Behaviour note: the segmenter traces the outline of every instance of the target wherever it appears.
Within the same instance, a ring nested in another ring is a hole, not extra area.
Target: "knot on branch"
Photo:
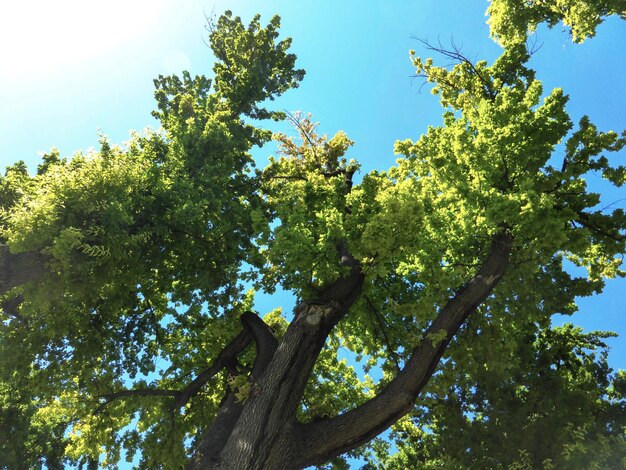
[[[330,317],[335,312],[339,310],[341,306],[339,302],[330,300],[326,302],[306,301],[299,304],[296,308],[296,313],[304,319],[305,323],[312,326],[316,326],[321,323],[322,319]]]

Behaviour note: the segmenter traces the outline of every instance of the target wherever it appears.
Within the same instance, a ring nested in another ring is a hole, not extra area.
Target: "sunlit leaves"
[[[392,439],[397,439],[398,454],[380,458],[385,468],[429,468],[437,462],[445,468],[594,468],[618,468],[625,449],[622,432],[626,419],[623,406],[624,396],[613,392],[620,383],[620,374],[612,374],[606,360],[605,338],[612,335],[605,332],[585,333],[569,324],[541,331],[529,323],[502,341],[504,329],[511,330],[510,326],[494,318],[492,323],[464,332],[452,357],[443,367],[443,373],[434,377],[413,418],[400,421],[393,428]],[[486,365],[482,363],[488,352],[490,360]]]
[[[622,0],[491,0],[487,13],[489,17],[488,23],[491,29],[491,36],[495,39],[504,47],[509,47],[513,45],[526,42],[527,34],[534,31],[540,23],[545,23],[552,28],[560,22],[568,29],[573,41],[579,43],[590,37],[595,36],[597,27],[603,22],[606,16],[615,15],[626,16],[626,3]]]
[[[287,52],[291,44],[291,40],[287,39],[277,42],[280,19],[277,15],[263,29],[260,24],[260,15],[256,15],[246,28],[239,17],[233,17],[231,12],[227,11],[224,15],[220,16],[210,35],[210,45],[218,61],[214,66],[216,91],[219,97],[227,99],[227,106],[238,115],[242,114],[257,118],[281,117],[282,113],[271,112],[258,106],[266,99],[272,100],[288,89],[297,87],[299,82],[304,76],[304,71],[294,69],[296,56]]]
[[[303,422],[333,416],[359,405],[392,379],[418,344],[452,343],[415,416],[399,421],[392,434],[400,453],[388,459],[386,446],[377,440],[370,450],[389,468],[501,468],[583,468],[589,461],[613,465],[622,446],[624,374],[613,375],[606,364],[604,333],[586,334],[573,327],[550,328],[552,315],[576,312],[576,297],[601,291],[605,277],[619,276],[625,241],[626,216],[623,210],[599,206],[601,196],[589,191],[584,177],[597,172],[616,187],[624,184],[624,167],[613,165],[606,154],[623,149],[626,139],[614,131],[601,132],[585,117],[573,133],[564,90],[545,91],[528,64],[525,35],[541,21],[570,24],[575,41],[592,35],[602,16],[620,11],[620,2],[522,2],[493,0],[490,8],[492,32],[507,49],[494,63],[469,61],[457,51],[437,50],[455,63],[448,67],[411,55],[418,74],[431,84],[443,107],[443,120],[418,139],[396,142],[397,162],[387,170],[359,174],[360,165],[351,156],[353,141],[343,132],[321,136],[310,116],[289,115],[297,136],[273,135],[280,149],[265,168],[256,170],[251,151],[273,137],[257,120],[286,116],[265,108],[271,100],[298,84],[304,73],[296,69],[289,39],[279,40],[277,16],[263,27],[257,15],[248,26],[228,12],[211,25],[209,41],[217,59],[213,76],[160,77],[155,81],[158,118],[163,129],[133,134],[124,146],[113,146],[102,136],[99,149],[65,158],[52,149],[32,176],[22,162],[9,167],[0,181],[0,238],[14,252],[34,251],[46,255],[50,271],[42,281],[15,289],[24,298],[19,310],[2,312],[0,351],[0,437],[17,436],[19,451],[28,456],[28,465],[82,463],[106,453],[103,464],[114,469],[123,452],[141,454],[142,468],[179,468],[214,418],[227,389],[243,404],[254,391],[250,372],[256,351],[248,346],[228,371],[213,376],[185,405],[174,409],[172,395],[139,394],[108,400],[118,390],[179,390],[191,383],[241,330],[240,314],[253,308],[255,290],[289,290],[300,300],[315,302],[324,289],[350,271],[344,262],[349,257],[365,277],[359,297],[327,340],[305,390],[299,415]],[[496,232],[510,232],[514,248],[505,278],[470,318],[458,338],[423,333],[450,297],[476,273]],[[277,308],[263,317],[280,341],[288,327],[289,313]],[[555,436],[552,442],[535,442],[543,431]],[[254,289],[246,293],[241,281],[252,281]],[[571,265],[587,270],[578,278]],[[364,372],[383,376],[379,384]],[[15,452],[5,459],[15,467]]]
[[[25,300],[11,318],[3,315],[1,353],[3,368],[0,383],[11,382],[11,375],[20,371],[25,396],[7,407],[20,407],[42,418],[43,427],[64,446],[62,436],[54,436],[44,416],[70,417],[60,425],[70,427],[66,457],[79,462],[106,449],[108,465],[115,466],[123,447],[131,452],[141,447],[145,467],[167,464],[177,468],[185,455],[184,440],[211,421],[226,384],[221,376],[211,382],[211,393],[200,393],[174,426],[170,417],[170,399],[138,397],[103,405],[98,397],[125,388],[157,387],[182,388],[240,331],[239,315],[251,306],[238,281],[243,262],[259,263],[252,257],[255,226],[252,214],[263,213],[250,150],[267,142],[272,133],[242,119],[243,115],[258,118],[281,117],[260,107],[261,101],[270,100],[296,85],[304,73],[294,69],[295,55],[288,53],[290,40],[278,41],[278,17],[262,28],[258,17],[247,28],[229,14],[221,17],[209,36],[218,60],[213,81],[202,76],[160,77],[155,81],[158,110],[154,113],[164,129],[134,134],[124,146],[111,146],[103,136],[98,149],[63,159],[56,149],[45,155],[33,177],[22,163],[11,166],[0,180],[0,236],[13,252],[34,251],[46,255],[50,272],[41,282],[20,288]],[[140,433],[120,432],[135,414]],[[54,401],[60,392],[73,395],[73,400]],[[28,435],[28,421],[19,421]],[[45,453],[32,447],[33,455]]]
[[[348,161],[344,155],[352,144],[345,134],[339,131],[332,139],[316,134],[316,123],[296,115],[293,119],[299,134],[299,142],[282,134],[275,136],[280,143],[280,157],[272,160],[262,174],[262,195],[267,202],[270,217],[257,242],[266,259],[263,270],[265,287],[272,289],[274,283],[280,282],[284,288],[308,289],[317,288],[336,279],[343,273],[336,257],[339,242],[345,239],[346,219],[349,215],[347,197],[352,185],[352,177],[359,166],[353,161]]]

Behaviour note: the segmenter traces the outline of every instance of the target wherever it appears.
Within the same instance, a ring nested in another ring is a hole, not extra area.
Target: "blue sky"
[[[418,55],[427,55],[415,37],[449,44],[452,37],[469,58],[493,60],[501,50],[489,39],[484,13],[487,1],[438,0],[369,2],[320,0],[313,2],[263,1],[185,1],[147,0],[95,2],[77,1],[26,1],[0,7],[0,163],[2,167],[21,159],[34,168],[38,161],[38,153],[57,146],[64,155],[97,145],[99,130],[115,142],[127,141],[130,131],[157,125],[150,115],[153,105],[153,77],[188,69],[195,74],[210,74],[212,59],[205,42],[205,15],[230,9],[247,19],[259,11],[265,20],[278,13],[283,19],[283,33],[294,38],[293,50],[308,73],[301,87],[277,101],[278,109],[310,111],[324,133],[332,134],[343,129],[356,143],[349,156],[363,162],[363,170],[386,169],[394,163],[393,144],[396,139],[417,138],[430,124],[439,124],[441,111],[437,101],[413,74],[407,51],[415,49]],[[574,45],[558,26],[553,30],[539,29],[537,40],[542,47],[531,60],[546,90],[561,86],[571,97],[568,109],[574,121],[587,113],[601,130],[626,129],[626,56],[626,23],[613,18],[599,28],[598,36],[582,45]],[[626,323],[624,319],[625,279],[609,281],[604,295],[580,300],[580,311],[573,320],[588,330],[598,329],[618,331],[623,336],[609,340],[612,350],[609,361],[616,368],[626,368]],[[601,181],[591,180],[591,187],[604,193],[603,203],[626,208],[626,190],[609,190]],[[262,299],[262,310],[281,305],[282,298]],[[262,148],[256,155],[262,163],[272,150]],[[625,160],[626,153],[612,158]]]

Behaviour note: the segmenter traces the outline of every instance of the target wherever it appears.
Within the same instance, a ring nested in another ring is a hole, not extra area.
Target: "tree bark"
[[[303,392],[316,361],[330,331],[347,312],[359,295],[364,278],[355,260],[345,252],[341,257],[343,264],[351,268],[350,274],[324,289],[316,299],[299,303],[295,310],[295,316],[283,338],[265,367],[252,382],[250,396],[242,403],[233,402],[232,398],[227,398],[214,423],[201,440],[188,468],[192,470],[207,469],[282,469],[295,468],[295,463],[301,451],[295,444],[300,441],[293,436],[301,429],[296,416]],[[345,250],[340,246],[340,253]],[[257,348],[257,355],[262,354]]]
[[[455,294],[440,311],[420,342],[413,350],[410,359],[394,379],[373,398],[356,408],[336,417],[315,422],[305,426],[300,434],[300,445],[307,450],[297,462],[298,468],[323,463],[336,456],[353,449],[369,441],[412,410],[416,399],[428,382],[447,346],[469,315],[489,296],[506,271],[513,241],[512,236],[504,232],[494,236],[489,253],[478,272],[463,286]],[[438,342],[431,341],[441,331],[445,332],[445,339]]]
[[[415,400],[430,378],[449,342],[468,316],[491,293],[506,270],[513,238],[504,232],[496,236],[481,268],[442,308],[402,370],[377,396],[355,409],[333,418],[302,424],[297,421],[296,414],[308,378],[330,331],[347,312],[360,293],[363,277],[356,263],[350,275],[326,289],[316,301],[302,302],[296,308],[296,314],[283,339],[258,379],[253,381],[250,396],[243,402],[236,402],[231,396],[227,398],[217,418],[198,446],[189,469],[294,469],[323,463],[368,441],[413,409]],[[430,338],[442,330],[446,332],[445,339],[433,342]]]

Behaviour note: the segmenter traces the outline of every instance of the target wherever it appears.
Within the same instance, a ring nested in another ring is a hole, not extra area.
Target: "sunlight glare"
[[[134,40],[157,30],[158,23],[163,10],[164,0],[110,0],[103,2],[80,0],[43,1],[39,0],[13,0],[0,6],[0,74],[14,78],[26,77],[36,71],[46,70],[51,72],[59,68],[100,58],[119,49]]]

